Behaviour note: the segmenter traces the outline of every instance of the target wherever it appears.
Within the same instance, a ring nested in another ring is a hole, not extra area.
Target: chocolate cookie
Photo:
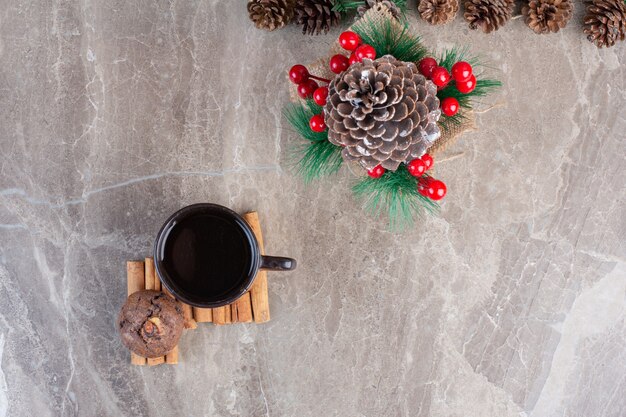
[[[122,343],[133,352],[143,357],[150,358],[160,357],[170,352],[178,342],[184,326],[184,318],[181,304],[163,292],[152,290],[143,290],[131,294],[122,308],[119,315],[118,322]]]

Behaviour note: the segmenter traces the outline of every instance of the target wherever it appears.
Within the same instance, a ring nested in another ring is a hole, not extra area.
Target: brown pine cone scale
[[[420,0],[418,7],[418,11],[422,19],[433,25],[440,25],[448,23],[454,19],[459,9],[459,0]]]
[[[440,116],[439,102],[436,86],[420,74],[415,64],[397,60],[393,56],[387,55],[375,60],[364,59],[333,79],[329,85],[329,94],[324,110],[329,139],[334,145],[343,146],[342,155],[345,160],[358,162],[366,169],[371,169],[379,164],[385,169],[395,171],[401,163],[405,163],[423,155],[440,135],[440,130],[437,122]]]
[[[340,23],[341,17],[340,13],[333,10],[333,2],[330,0],[296,0],[295,9],[295,22],[302,26],[303,34],[316,35],[323,33],[327,33],[332,27],[336,26]]]
[[[514,0],[466,0],[464,4],[465,9],[464,18],[468,22],[471,29],[476,29],[480,28],[484,33],[489,33],[500,28],[511,18],[514,8]]]
[[[283,27],[291,21],[294,13],[294,5],[293,0],[249,0],[247,7],[250,18],[257,28],[272,31]]]
[[[584,27],[583,31],[587,35],[587,39],[599,48],[612,46],[618,41],[623,41],[626,37],[626,3],[622,0],[586,0],[586,14],[584,18]]]
[[[401,17],[402,13],[401,9],[391,0],[365,0],[363,5],[359,6],[357,9],[357,14],[354,19],[357,19],[364,16],[367,11],[374,7],[384,6],[395,19],[399,19]]]
[[[573,10],[572,0],[530,0],[522,9],[522,13],[525,17],[525,22],[535,33],[540,34],[555,33],[566,26],[572,16]]]

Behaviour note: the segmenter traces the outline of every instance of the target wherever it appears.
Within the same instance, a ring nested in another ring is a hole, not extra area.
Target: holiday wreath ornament
[[[298,63],[290,68],[289,75],[299,99],[286,107],[285,114],[292,127],[304,140],[304,145],[297,151],[298,169],[307,182],[337,172],[345,163],[359,177],[353,189],[355,195],[364,199],[366,208],[378,215],[387,214],[392,227],[405,225],[426,212],[436,212],[439,201],[447,194],[447,185],[433,176],[434,154],[473,123],[472,99],[487,94],[491,89],[500,85],[498,81],[483,78],[476,70],[481,68],[477,60],[466,56],[466,52],[456,48],[445,52],[437,59],[421,44],[420,39],[395,19],[384,4],[378,4],[367,11],[362,19],[340,35],[332,55],[321,65],[305,66]]]

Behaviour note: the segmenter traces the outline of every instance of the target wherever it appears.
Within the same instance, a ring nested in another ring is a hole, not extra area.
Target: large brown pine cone
[[[622,0],[586,0],[585,3],[587,5],[586,12],[584,19],[584,32],[587,36],[588,40],[593,43],[599,48],[613,46],[618,39],[623,41],[626,37],[626,3]]]
[[[296,0],[295,9],[295,19],[296,23],[302,25],[303,29],[303,34],[316,35],[322,33],[326,33],[333,27],[339,24],[341,19],[340,13],[333,10],[333,2],[330,0]]]
[[[572,16],[573,8],[572,0],[530,0],[522,9],[522,13],[525,17],[525,22],[535,33],[540,34],[555,33],[564,28]]]
[[[283,27],[290,22],[294,14],[294,0],[249,0],[247,7],[250,19],[252,20],[257,28],[272,31]]]
[[[433,25],[442,25],[454,20],[459,9],[459,0],[420,0],[418,7],[418,11],[422,19]]]
[[[465,9],[464,18],[468,22],[471,29],[475,29],[480,28],[484,33],[489,33],[500,28],[511,18],[514,8],[514,0],[466,0],[464,4]]]
[[[386,7],[391,14],[395,19],[399,19],[402,14],[401,10],[393,1],[389,0],[364,0],[364,4],[357,8],[357,14],[356,19],[363,17],[366,12],[371,8],[380,4],[381,5]]]
[[[401,163],[408,162],[423,155],[440,135],[440,130],[437,123],[441,113],[437,96],[437,87],[420,73],[414,63],[400,61],[389,54],[375,60],[363,59],[363,62],[353,64],[348,70],[336,76],[330,83],[328,99],[324,108],[325,120],[328,127],[328,137],[332,143],[344,147],[342,155],[346,161],[358,161],[365,169],[371,169],[380,164],[385,169],[395,171]]]

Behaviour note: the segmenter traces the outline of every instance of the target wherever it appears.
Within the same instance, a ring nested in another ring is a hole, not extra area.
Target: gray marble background
[[[581,35],[582,6],[578,1],[571,25],[557,35],[535,36],[519,18],[491,36],[469,30],[460,15],[451,25],[435,29],[416,19],[412,0],[411,24],[434,49],[464,43],[490,63],[505,88],[479,106],[500,105],[478,117],[479,131],[466,134],[437,166],[449,189],[440,217],[427,218],[405,234],[389,233],[384,223],[366,216],[349,193],[350,173],[307,187],[288,169],[289,149],[299,139],[287,129],[280,110],[289,97],[284,71],[293,63],[307,63],[324,54],[341,29],[317,38],[302,37],[296,27],[273,33],[258,31],[248,22],[244,1],[3,1],[0,8],[0,416],[301,416],[626,417],[626,218],[625,214],[626,44],[599,51]],[[179,366],[132,367],[115,331],[115,317],[125,297],[125,259],[147,256],[160,223],[182,205],[206,200],[242,210],[257,209],[261,214],[269,253],[295,256],[300,262],[297,272],[269,275],[273,321],[265,325],[205,326],[183,335]]]

